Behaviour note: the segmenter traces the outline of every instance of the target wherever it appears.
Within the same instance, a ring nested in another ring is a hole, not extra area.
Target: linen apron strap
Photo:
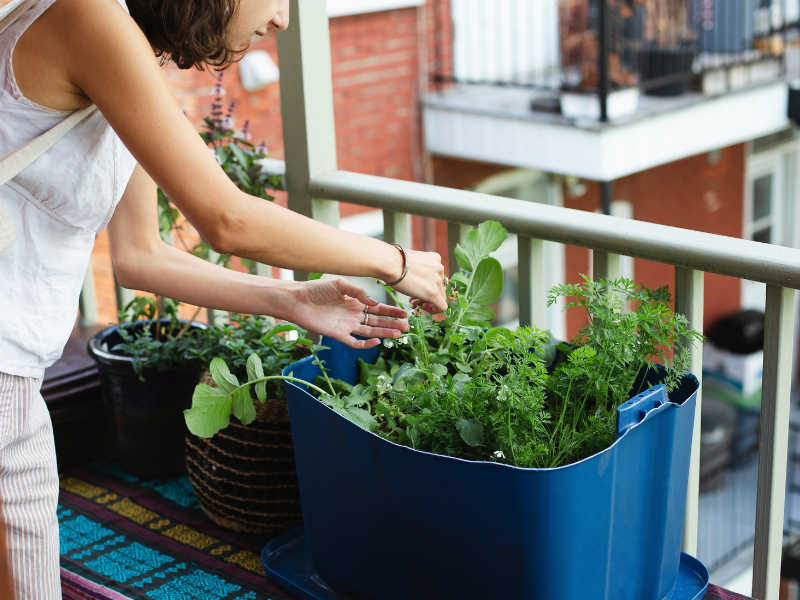
[[[8,152],[0,157],[0,186],[4,185],[33,162],[52,146],[77,124],[93,113],[96,109],[96,105],[92,105],[74,112],[65,119],[43,134]],[[0,255],[6,252],[16,240],[17,235],[10,217],[0,201]],[[5,7],[6,12],[0,19],[0,34],[39,0],[21,0]],[[36,206],[56,219],[62,221],[53,212],[37,202]]]

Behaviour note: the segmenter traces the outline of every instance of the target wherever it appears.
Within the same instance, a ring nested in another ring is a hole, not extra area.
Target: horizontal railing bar
[[[668,226],[466,191],[418,183],[340,171],[336,171],[310,178],[309,189],[314,197],[341,201],[473,226],[490,219],[498,220],[512,233],[520,235],[734,277],[757,281],[781,287],[800,289],[800,250]]]

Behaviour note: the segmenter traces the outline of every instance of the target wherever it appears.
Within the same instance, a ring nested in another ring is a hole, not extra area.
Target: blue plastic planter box
[[[314,569],[328,585],[346,594],[372,600],[484,600],[491,599],[616,600],[661,600],[670,594],[678,576],[691,443],[698,381],[688,375],[669,403],[662,385],[650,389],[620,408],[618,439],[613,446],[580,462],[556,469],[525,469],[488,462],[473,462],[425,453],[387,441],[346,420],[308,394],[304,386],[286,385],[307,543]],[[328,349],[319,354],[334,377],[356,384],[358,378],[357,357],[374,363],[379,350],[356,351],[327,339]],[[308,357],[283,371],[310,382],[321,372]]]

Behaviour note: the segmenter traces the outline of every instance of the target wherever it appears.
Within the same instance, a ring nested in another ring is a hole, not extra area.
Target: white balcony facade
[[[424,115],[427,148],[432,154],[531,169],[601,181],[609,181],[687,157],[765,136],[788,127],[788,83],[782,79],[712,96],[697,92],[671,98],[641,96],[636,114],[609,122],[569,119],[561,115],[531,110],[531,103],[544,93],[522,88],[459,85],[440,94],[430,94],[425,98]]]

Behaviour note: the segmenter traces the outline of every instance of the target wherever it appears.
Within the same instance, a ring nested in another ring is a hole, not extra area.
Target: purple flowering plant
[[[250,142],[249,121],[245,121],[241,129],[237,131],[234,118],[235,102],[230,102],[226,108],[223,99],[226,94],[223,84],[223,73],[219,73],[213,92],[214,98],[211,107],[211,114],[204,118],[205,131],[200,133],[201,138],[206,142],[217,161],[234,184],[245,193],[269,201],[275,200],[267,191],[280,189],[282,182],[282,175],[271,175],[263,170],[260,160],[268,158],[267,149],[263,142],[257,146]],[[179,223],[180,213],[163,191],[158,189],[159,223],[162,239],[171,243],[174,232],[183,245],[195,255],[228,267],[231,260],[230,255],[217,255],[203,239],[190,250],[183,241]],[[242,264],[247,268],[254,268],[252,262],[241,258]]]

